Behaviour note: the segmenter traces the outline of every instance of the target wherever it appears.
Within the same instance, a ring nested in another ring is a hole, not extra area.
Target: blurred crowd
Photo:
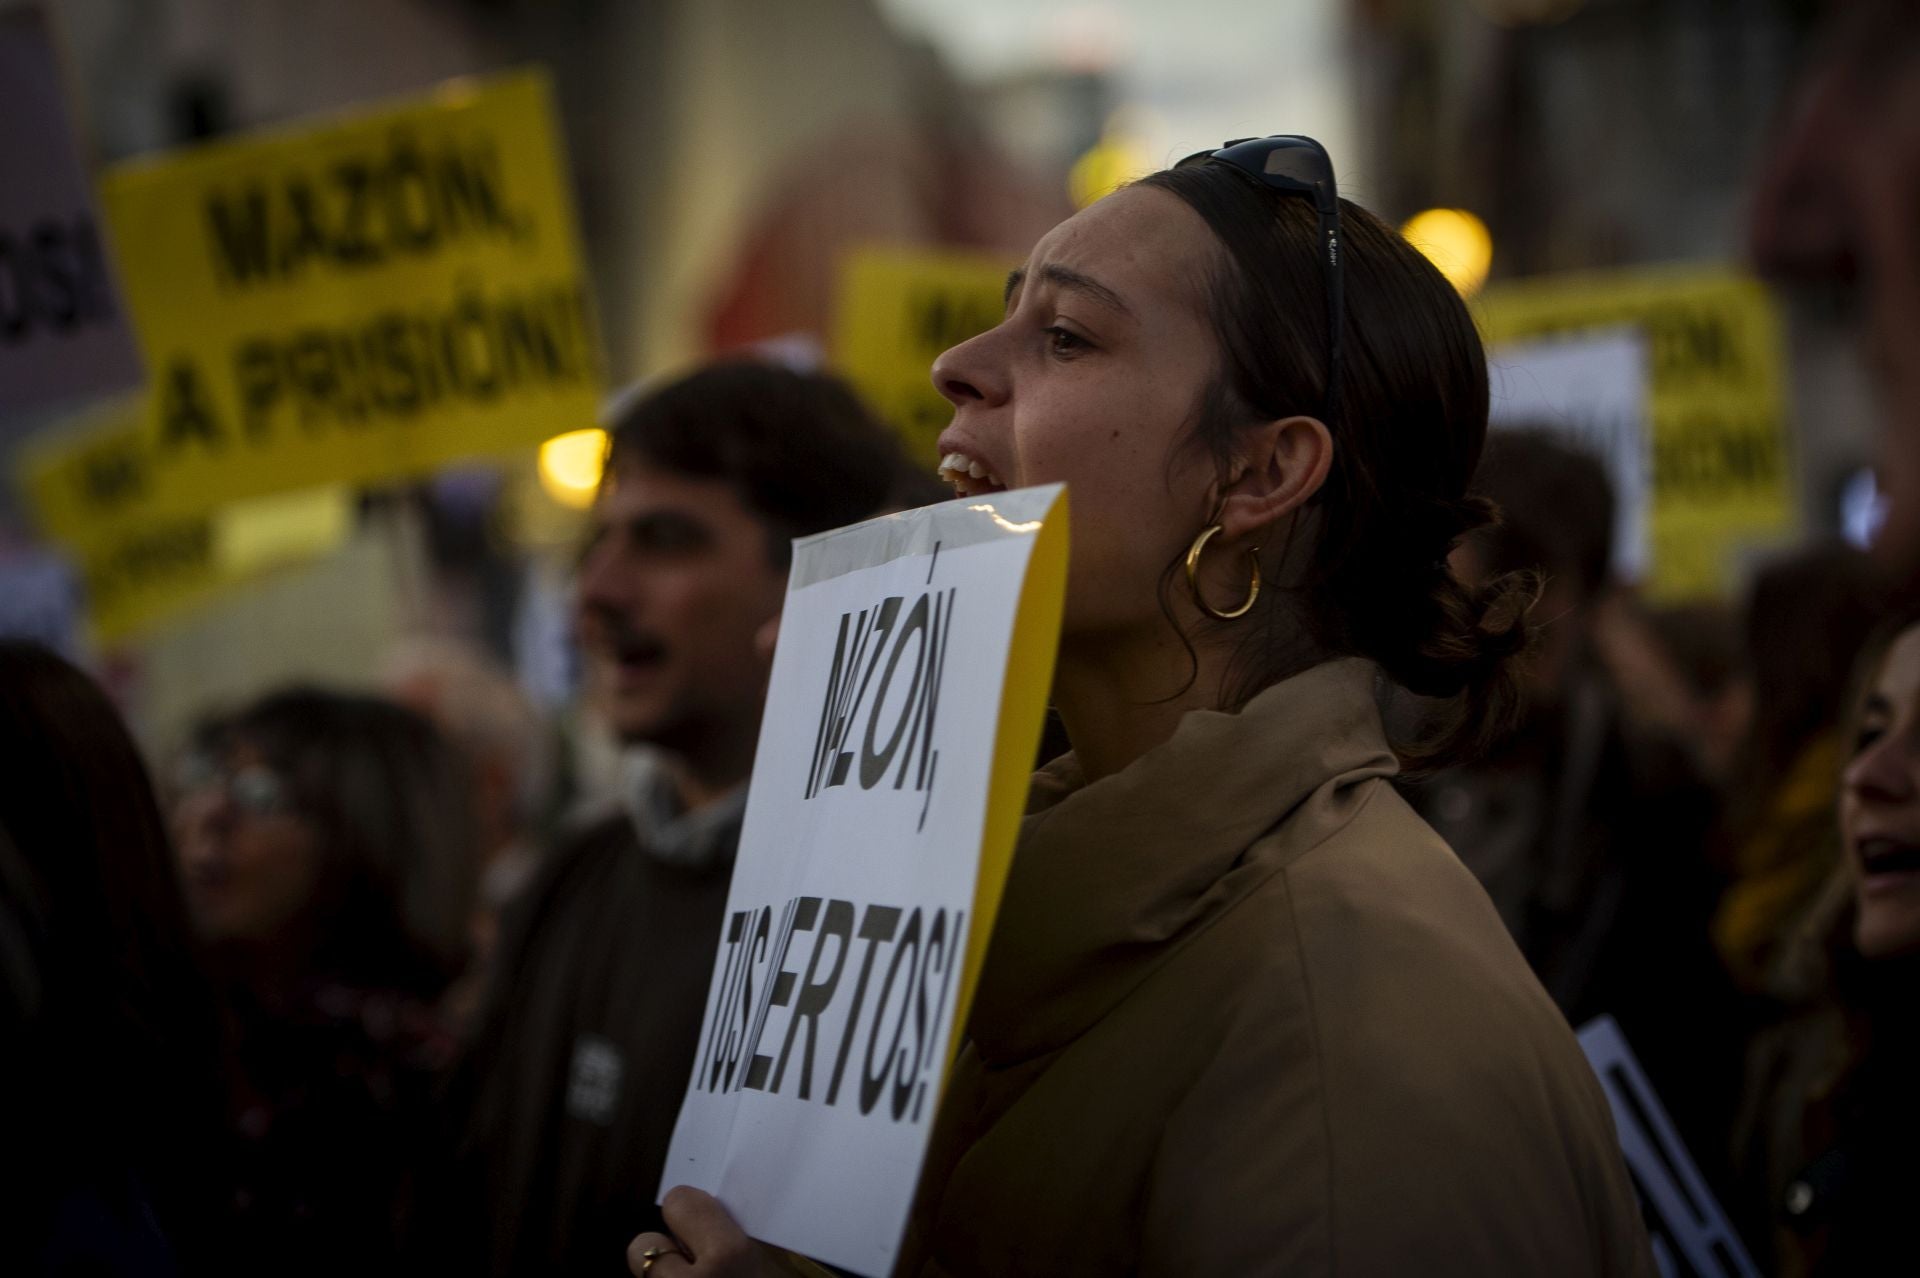
[[[208,713],[169,759],[145,760],[100,685],[44,648],[0,643],[0,889],[0,1129],[7,1133],[0,1273],[620,1273],[627,1239],[659,1223],[654,1191],[695,1049],[794,538],[946,496],[838,380],[762,364],[716,363],[631,401],[609,425],[611,454],[578,564],[575,620],[593,729],[623,748],[601,784],[578,726],[545,719],[485,650],[437,639],[396,654],[381,692],[294,686]],[[1877,1273],[1916,1187],[1910,1143],[1920,1120],[1920,572],[1920,228],[1912,193],[1920,152],[1911,58],[1896,77],[1870,42],[1837,42],[1765,178],[1756,223],[1762,267],[1865,289],[1866,330],[1883,378],[1890,518],[1876,557],[1837,543],[1804,546],[1762,565],[1741,602],[1657,609],[1613,576],[1614,497],[1601,463],[1539,428],[1493,434],[1474,485],[1504,516],[1457,545],[1450,566],[1467,583],[1533,570],[1545,578],[1523,716],[1469,764],[1400,778],[1404,793],[1478,877],[1539,980],[1573,1025],[1611,1014],[1764,1271]],[[1822,120],[1864,120],[1900,93],[1905,105],[1820,147]],[[1432,707],[1403,696],[1387,712],[1412,733]]]
[[[0,805],[5,1009],[8,1127],[45,1158],[8,1160],[42,1266],[57,1273],[83,1257],[118,1272],[307,1272],[399,1264],[413,1246],[486,1273],[615,1272],[626,1239],[645,1224],[700,1023],[792,537],[936,497],[842,386],[824,377],[738,363],[710,367],[643,400],[615,426],[610,476],[580,568],[578,621],[602,714],[636,749],[597,806],[553,761],[568,745],[480,653],[441,643],[399,655],[385,695],[292,687],[207,718],[155,779],[99,687],[45,649],[0,645],[0,695],[15,778]],[[1455,551],[1461,578],[1540,568],[1549,580],[1524,719],[1473,763],[1402,780],[1407,794],[1480,879],[1540,980],[1575,1025],[1604,1012],[1618,1019],[1696,1157],[1757,1250],[1786,1272],[1807,1272],[1875,1201],[1876,1136],[1912,1117],[1920,918],[1900,877],[1920,872],[1920,614],[1902,610],[1862,552],[1838,545],[1804,548],[1765,566],[1741,609],[1651,610],[1608,577],[1613,501],[1600,463],[1539,430],[1495,434],[1479,482],[1506,517]]]

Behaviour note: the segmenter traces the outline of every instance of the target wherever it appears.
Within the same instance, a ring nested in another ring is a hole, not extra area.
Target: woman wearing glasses
[[[1054,699],[1075,749],[1040,773],[961,1053],[942,1102],[899,1274],[1639,1274],[1652,1263],[1605,1102],[1566,1024],[1523,963],[1479,885],[1388,784],[1403,762],[1444,762],[1493,732],[1512,705],[1532,586],[1512,579],[1469,593],[1446,570],[1449,548],[1493,513],[1466,493],[1487,426],[1484,355],[1465,307],[1437,271],[1374,216],[1336,200],[1326,154],[1306,138],[1272,138],[1233,145],[1134,183],[1052,230],[1010,280],[1005,322],[941,356],[932,375],[957,412],[939,447],[961,494],[1065,480],[1073,503],[1073,557]],[[650,1278],[750,1272],[761,1262],[711,1197],[676,1190],[665,1213],[677,1236],[641,1235],[628,1256]],[[1375,704],[1385,683],[1448,702],[1453,714],[1436,737],[1389,744]]]
[[[436,1006],[465,961],[478,846],[465,767],[430,724],[415,713],[376,698],[292,689],[268,696],[204,733],[176,806],[177,856],[193,922],[206,946],[226,1007],[230,1133],[223,1153],[232,1178],[222,1252],[231,1273],[317,1273],[395,1267],[413,1178],[428,1150],[434,1090],[455,1043]]]

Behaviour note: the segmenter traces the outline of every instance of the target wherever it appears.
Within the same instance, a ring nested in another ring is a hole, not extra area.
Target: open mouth
[[[1005,483],[982,462],[954,451],[943,457],[938,472],[941,479],[953,485],[956,495],[960,497],[970,497],[1006,491]]]
[[[1860,858],[1863,877],[1868,880],[1890,876],[1913,874],[1920,871],[1920,845],[1904,843],[1885,838],[1874,837],[1860,840],[1856,846]]]
[[[216,864],[203,864],[195,866],[185,877],[191,892],[206,894],[218,893],[226,888],[231,878],[230,873],[224,865]]]
[[[634,671],[652,668],[664,661],[667,651],[664,644],[652,636],[628,632],[615,636],[610,645],[610,651],[616,662],[623,670]]]

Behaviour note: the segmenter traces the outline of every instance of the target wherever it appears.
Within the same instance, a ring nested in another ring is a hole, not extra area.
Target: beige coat
[[[1565,1022],[1526,967],[1480,886],[1388,783],[1396,769],[1374,705],[1370,664],[1342,660],[1271,687],[1239,714],[1191,713],[1170,740],[1117,775],[1086,786],[1069,755],[1040,774],[964,1046],[937,1124],[899,1273],[926,1275],[1552,1275],[1649,1275],[1652,1261],[1603,1096]]]

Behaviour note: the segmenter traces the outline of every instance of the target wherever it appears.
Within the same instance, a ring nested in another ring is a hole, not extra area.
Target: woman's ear
[[[1267,530],[1313,499],[1326,480],[1333,458],[1333,444],[1327,427],[1316,418],[1297,414],[1242,430],[1240,458],[1244,467],[1223,488],[1218,522],[1222,525],[1222,540],[1229,543],[1245,539],[1261,542]]]

